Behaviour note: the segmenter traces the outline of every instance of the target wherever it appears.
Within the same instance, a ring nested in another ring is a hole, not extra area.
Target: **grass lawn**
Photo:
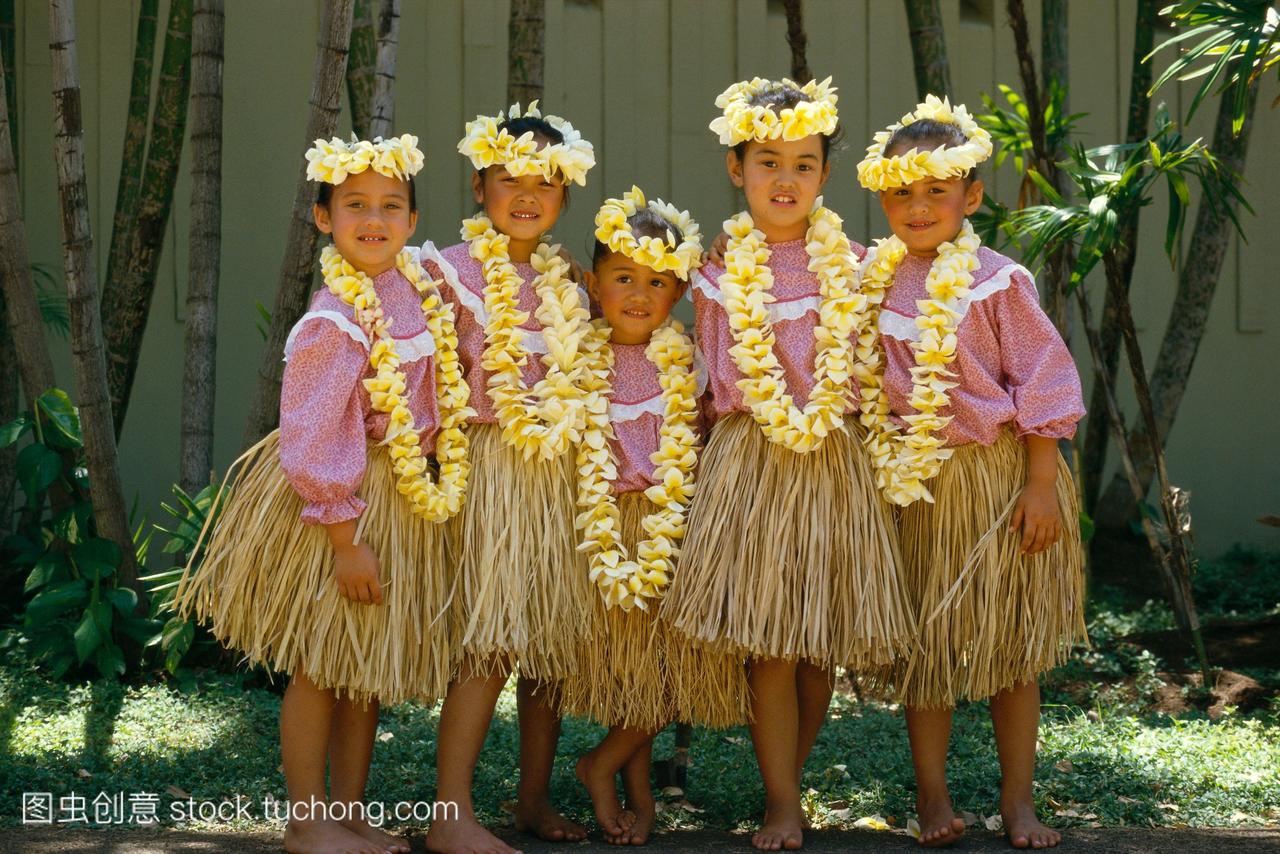
[[[1036,797],[1057,825],[1245,826],[1280,823],[1280,673],[1256,672],[1271,698],[1247,714],[1229,707],[1214,720],[1194,706],[1175,715],[1155,710],[1154,697],[1169,690],[1166,668],[1178,668],[1122,640],[1122,633],[1164,625],[1168,615],[1156,606],[1134,615],[1096,614],[1091,626],[1095,651],[1081,654],[1047,678]],[[240,677],[210,674],[185,694],[163,683],[132,687],[108,682],[73,685],[50,682],[10,652],[0,672],[0,824],[19,824],[23,792],[77,795],[156,793],[166,818],[173,800],[284,797],[277,742],[278,693]],[[913,784],[904,721],[898,708],[839,693],[806,770],[807,806],[815,825],[842,827],[876,815],[901,828],[913,812]],[[666,827],[734,828],[757,821],[763,793],[745,728],[718,732],[695,730],[687,790],[661,813]],[[429,801],[434,797],[437,709],[408,705],[384,710],[368,797],[382,802]],[[986,705],[966,704],[957,709],[950,774],[957,807],[984,818],[997,812],[998,769]],[[476,777],[477,806],[489,822],[507,821],[503,803],[514,796],[518,748],[514,692],[503,696]],[[572,817],[587,821],[591,805],[571,773],[574,757],[592,746],[603,729],[571,719],[565,725],[553,779],[553,797]],[[275,827],[260,817],[221,825],[246,831]],[[659,738],[656,757],[669,756],[673,749],[670,729]]]

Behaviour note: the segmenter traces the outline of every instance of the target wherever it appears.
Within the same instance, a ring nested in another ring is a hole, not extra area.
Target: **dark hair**
[[[536,138],[541,137],[547,140],[547,144],[559,144],[564,142],[564,135],[542,117],[523,116],[518,118],[505,120],[498,125],[499,131],[505,130],[513,136],[517,138],[531,131]],[[569,182],[565,181],[562,186],[564,191],[562,209],[567,209],[569,202]],[[489,166],[475,171],[483,178]],[[477,205],[477,212],[482,211],[484,205]]]
[[[789,86],[781,87],[758,93],[748,102],[753,106],[764,106],[776,113],[788,108],[794,108],[797,104],[812,100],[799,90]],[[822,160],[825,165],[832,147],[838,147],[843,138],[843,128],[838,124],[832,135],[819,134],[822,150]],[[736,143],[732,149],[740,160],[744,158],[747,145],[751,140]]]
[[[673,235],[677,246],[685,239],[681,230],[661,215],[646,207],[627,218],[627,222],[633,234],[640,237],[666,238],[668,231]],[[595,239],[592,251],[592,266],[595,267],[607,259],[611,252],[609,247]]]
[[[335,185],[325,182],[320,182],[318,189],[315,203],[328,209],[331,201]],[[404,179],[408,185],[409,208],[411,213],[417,213],[416,194],[416,183],[413,176],[408,176]]]
[[[885,145],[884,150],[887,156],[896,148],[900,148],[904,152],[925,143],[937,146],[958,147],[967,143],[968,139],[956,125],[931,119],[921,119],[896,129]],[[976,167],[962,177],[966,184],[972,183],[978,176]]]

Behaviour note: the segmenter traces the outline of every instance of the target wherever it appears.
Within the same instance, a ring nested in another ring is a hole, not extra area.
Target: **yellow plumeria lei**
[[[948,390],[957,385],[948,366],[956,359],[957,325],[962,316],[961,303],[970,294],[980,241],[967,219],[955,240],[941,244],[925,283],[928,298],[917,301],[916,325],[921,331],[921,339],[910,344],[916,363],[910,370],[913,382],[910,403],[917,413],[902,417],[908,426],[905,435],[887,418],[887,404],[878,374],[862,385],[864,409],[864,422],[872,428],[867,443],[877,471],[877,483],[888,500],[903,507],[921,498],[932,503],[933,497],[924,482],[935,476],[952,453],[938,434],[953,418],[937,414],[949,404]],[[895,272],[908,251],[902,240],[894,236],[877,241],[863,263],[863,286],[882,295],[892,285]]]
[[[377,137],[372,141],[356,139],[354,135],[349,143],[335,137],[327,141],[318,138],[306,155],[308,180],[339,185],[350,175],[361,173],[371,168],[379,174],[404,180],[421,170],[424,160],[423,154],[417,147],[418,137],[408,134],[388,139]]]
[[[522,113],[519,103],[513,104],[506,113],[501,111],[494,117],[480,115],[466,124],[464,137],[457,145],[458,152],[469,158],[476,171],[494,165],[504,165],[510,175],[541,174],[549,181],[558,174],[563,181],[585,185],[586,174],[595,164],[594,148],[566,119],[553,115],[542,116],[534,99]],[[529,131],[516,138],[500,125],[504,122],[522,117],[541,118],[561,134],[564,141],[538,147],[534,133]]]
[[[810,224],[805,239],[809,261],[808,269],[816,274],[820,284],[819,323],[813,328],[817,346],[814,370],[814,387],[803,410],[795,406],[787,390],[782,368],[773,351],[775,338],[768,312],[774,278],[767,264],[770,254],[763,235],[745,212],[723,223],[730,238],[725,253],[725,273],[718,279],[735,344],[729,351],[743,378],[736,383],[751,414],[770,440],[801,454],[817,449],[831,430],[842,429],[845,410],[850,404],[849,382],[854,370],[855,330],[866,329],[870,300],[856,289],[857,262],[839,216],[822,205],[820,196],[809,216]]]
[[[832,135],[838,124],[836,87],[830,85],[831,76],[820,82],[810,81],[803,86],[785,77],[779,82],[758,77],[731,85],[715,100],[715,105],[723,110],[723,115],[710,122],[710,129],[718,135],[721,144],[731,146],[747,141],[796,140],[815,134]],[[776,112],[768,106],[751,104],[756,95],[786,87],[797,90],[808,99]]]
[[[542,323],[548,352],[541,357],[548,370],[530,391],[520,371],[530,355],[522,346],[523,331],[518,327],[528,319],[528,314],[517,309],[522,281],[510,259],[508,235],[498,233],[485,215],[463,220],[461,236],[469,243],[470,256],[481,263],[485,280],[484,303],[488,315],[481,366],[491,374],[487,392],[495,407],[504,440],[530,458],[554,459],[580,440],[592,394],[585,389],[592,361],[584,345],[590,334],[590,313],[582,306],[577,285],[568,276],[569,264],[557,254],[560,246],[539,245],[529,259],[538,275],[532,283],[541,303],[534,316]]]
[[[430,521],[441,522],[456,514],[464,501],[470,466],[467,454],[468,440],[462,428],[474,412],[467,406],[470,392],[459,363],[452,307],[441,298],[437,283],[430,279],[409,251],[401,251],[396,258],[397,268],[423,298],[421,307],[436,347],[435,378],[440,421],[435,450],[440,473],[434,483],[406,397],[406,379],[377,294],[369,276],[351,266],[331,244],[322,251],[321,265],[327,289],[353,308],[358,323],[371,334],[370,363],[377,375],[364,381],[373,409],[390,416],[383,444],[387,444],[397,478],[397,489],[409,503],[413,513]]]
[[[642,191],[635,185],[619,199],[609,199],[605,201],[595,217],[595,238],[614,252],[621,253],[637,263],[659,272],[671,270],[682,280],[687,280],[691,271],[697,268],[702,250],[698,225],[688,213],[658,199],[647,201]],[[637,238],[628,223],[628,218],[646,208],[655,212],[678,230],[683,237],[678,244],[674,233],[668,228],[665,238],[642,236]]]
[[[579,479],[577,528],[584,534],[579,550],[590,553],[589,577],[601,592],[607,607],[647,609],[647,602],[659,600],[668,588],[685,531],[686,510],[693,496],[698,437],[695,429],[697,404],[696,375],[693,369],[694,349],[681,324],[669,319],[653,333],[644,355],[657,369],[664,409],[658,449],[649,457],[656,467],[653,476],[656,481],[644,494],[656,507],[641,522],[646,538],[636,545],[636,560],[630,560],[622,543],[618,507],[610,486],[617,477],[617,463],[608,440],[614,436],[608,406],[612,393],[610,374],[614,362],[607,321],[596,320],[590,348],[596,363],[591,382],[596,401],[587,415],[587,427],[577,457]]]
[[[875,134],[873,143],[867,148],[867,155],[858,165],[858,179],[864,188],[877,192],[909,184],[927,177],[945,179],[963,176],[989,157],[992,152],[991,135],[972,119],[964,105],[951,105],[947,99],[928,94],[925,101],[885,130]],[[957,126],[968,140],[962,146],[940,146],[932,150],[920,151],[914,148],[901,155],[885,158],[885,149],[894,132],[924,118]]]

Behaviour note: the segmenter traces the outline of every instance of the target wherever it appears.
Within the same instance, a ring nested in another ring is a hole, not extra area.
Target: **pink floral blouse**
[[[375,375],[369,361],[370,338],[353,317],[353,310],[324,288],[314,295],[310,308],[295,325],[287,338],[280,408],[280,460],[287,479],[305,502],[300,521],[309,524],[331,524],[359,517],[366,504],[355,495],[366,470],[366,439],[381,440],[385,435],[389,416],[372,410],[370,398],[361,381]],[[405,376],[410,411],[427,447],[431,446],[439,422],[433,371],[435,345],[420,307],[421,300],[412,286],[394,267],[373,279]]]
[[[1040,306],[1032,275],[1016,262],[988,248],[981,247],[970,295],[957,328],[957,356],[951,367],[961,383],[948,392],[951,404],[941,412],[954,418],[940,434],[952,446],[972,442],[994,444],[1004,426],[1010,423],[1019,437],[1029,434],[1058,439],[1072,436],[1084,410],[1079,375],[1068,348]],[[899,416],[915,412],[909,403],[912,385],[909,370],[916,363],[909,344],[920,335],[913,320],[919,315],[915,301],[926,298],[925,283],[932,261],[908,255],[900,264],[881,310],[879,326],[886,353],[885,386],[893,413]]]

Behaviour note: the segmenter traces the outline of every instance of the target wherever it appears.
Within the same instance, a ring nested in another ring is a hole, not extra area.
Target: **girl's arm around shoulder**
[[[1071,354],[1058,331],[1040,306],[1034,281],[1020,268],[1011,273],[1010,286],[991,295],[1005,388],[1009,392],[1016,410],[1016,429],[1019,437],[1031,434],[1056,439],[1073,436],[1076,424],[1085,414],[1079,374]]]
[[[314,310],[302,319],[291,334],[283,380],[280,407],[280,458],[284,473],[306,504],[300,518],[307,524],[328,524],[353,519],[362,513],[366,505],[355,494],[364,476],[366,448],[363,404],[360,385],[368,360],[368,340],[358,326],[348,320],[346,326],[324,312]]]

